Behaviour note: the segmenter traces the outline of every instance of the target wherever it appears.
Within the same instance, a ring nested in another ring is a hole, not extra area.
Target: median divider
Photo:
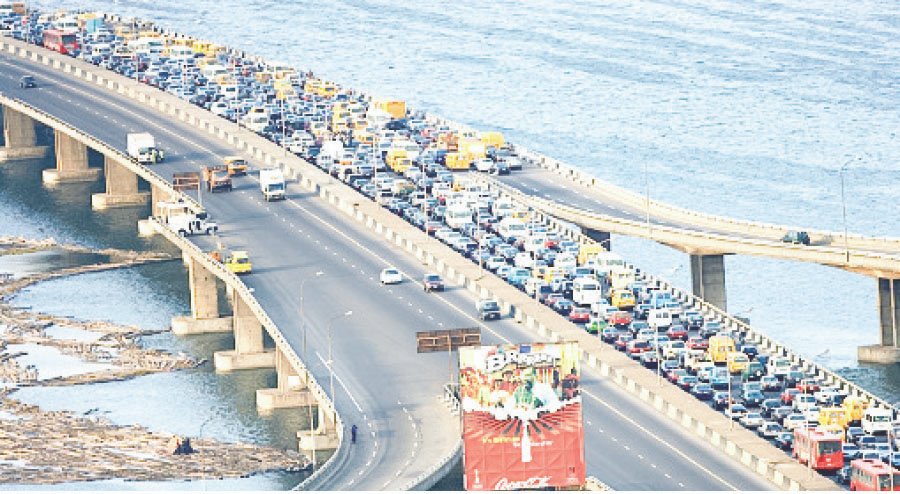
[[[829,490],[838,488],[833,482],[799,465],[782,452],[742,427],[735,427],[730,420],[669,383],[656,384],[656,375],[626,357],[607,344],[579,329],[553,311],[489,272],[484,271],[436,239],[429,236],[311,164],[285,151],[275,144],[237,125],[170,95],[85,63],[13,40],[3,40],[0,45],[5,50],[33,59],[117,91],[150,107],[164,115],[178,119],[206,131],[269,166],[278,166],[304,187],[313,191],[338,209],[430,266],[450,281],[465,287],[480,297],[495,298],[509,315],[533,330],[541,337],[550,341],[577,341],[580,345],[587,364],[686,428],[695,433],[783,489]],[[431,478],[423,481],[419,488],[437,482],[438,467]],[[268,317],[260,317],[265,327],[277,329]],[[326,470],[341,454],[335,454],[319,472]],[[292,349],[288,358],[303,366]],[[446,464],[456,456],[451,452],[442,461]]]

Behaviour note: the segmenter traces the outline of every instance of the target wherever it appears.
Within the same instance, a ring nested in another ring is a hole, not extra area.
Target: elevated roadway
[[[332,352],[334,357],[336,403],[346,423],[359,424],[362,439],[319,487],[331,489],[400,489],[455,449],[458,438],[457,421],[437,399],[449,374],[446,354],[415,355],[413,332],[420,330],[480,325],[486,343],[534,341],[539,337],[509,319],[484,325],[473,318],[474,297],[466,290],[453,286],[444,294],[424,294],[415,281],[384,288],[377,283],[379,270],[392,264],[417,281],[425,273],[422,265],[361,225],[352,223],[315,195],[294,184],[289,185],[287,202],[263,203],[254,178],[236,179],[234,193],[202,194],[203,206],[223,224],[219,240],[230,248],[244,248],[251,253],[255,272],[244,279],[255,295],[323,385],[328,384],[328,325],[333,322]],[[766,490],[772,486],[733,460],[699,440],[606,379],[587,369],[584,376],[587,471],[619,490]],[[26,102],[80,128],[117,149],[124,150],[126,132],[143,131],[154,133],[167,153],[167,161],[153,168],[166,178],[174,171],[196,170],[236,151],[208,134],[149,109],[132,100],[44,66],[4,54],[0,56],[0,91]],[[36,90],[21,90],[16,86],[19,76],[34,73],[42,87]],[[299,304],[299,284],[321,269],[325,274],[306,283],[302,319]],[[208,238],[195,237],[199,245],[209,249]],[[309,322],[305,346],[301,320]],[[348,310],[354,311],[349,318],[333,319]]]

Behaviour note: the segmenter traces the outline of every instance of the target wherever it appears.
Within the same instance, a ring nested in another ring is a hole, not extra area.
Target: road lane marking
[[[362,413],[362,408],[346,386],[343,381],[340,377],[337,372],[332,369],[331,364],[326,361],[318,351],[316,351],[316,355],[318,356],[320,360],[334,377],[347,394],[357,409],[359,413]]]

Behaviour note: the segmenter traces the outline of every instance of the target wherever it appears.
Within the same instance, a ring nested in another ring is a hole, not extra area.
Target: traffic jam
[[[499,132],[459,131],[430,121],[400,100],[373,99],[282,64],[241,57],[218,44],[182,36],[164,36],[143,20],[112,23],[95,14],[43,14],[0,13],[0,32],[89,62],[166,91],[254,131],[327,172],[522,291],[691,395],[792,455],[797,460],[855,490],[900,490],[900,426],[890,412],[820,382],[783,357],[767,354],[696,309],[678,302],[671,293],[645,281],[641,273],[599,244],[576,240],[550,227],[531,210],[485,186],[472,173],[502,175],[519,171],[526,160],[515,153]],[[480,300],[476,305],[477,315],[485,321],[504,317],[496,300]],[[426,292],[445,290],[441,276],[429,272],[422,281]],[[380,275],[382,284],[404,283],[403,274],[390,266]]]

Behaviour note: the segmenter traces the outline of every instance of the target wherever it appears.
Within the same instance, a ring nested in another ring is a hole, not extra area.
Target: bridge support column
[[[723,254],[710,255],[690,254],[693,291],[694,295],[701,298],[724,311],[727,310],[724,258]]]
[[[880,344],[858,347],[858,358],[860,362],[883,363],[893,363],[900,362],[900,279],[877,278],[878,304],[880,328]]]
[[[260,389],[256,391],[257,411],[262,414],[278,408],[290,408],[315,405],[316,401],[309,391],[305,382],[292,366],[280,348],[275,349],[275,368],[277,376],[277,387],[270,389]]]
[[[217,371],[227,371],[245,369],[266,368],[275,367],[275,350],[265,350],[263,343],[263,327],[248,305],[239,295],[235,294],[233,298],[233,315],[232,319],[235,345],[235,350],[214,352],[214,364]]]
[[[297,436],[299,441],[298,448],[301,452],[308,453],[314,453],[318,451],[333,450],[338,448],[339,444],[339,438],[336,429],[335,422],[332,417],[330,412],[323,407],[318,407],[317,423],[318,425],[314,430],[297,432]]]
[[[0,162],[14,160],[39,158],[45,156],[47,151],[47,146],[37,146],[37,143],[34,120],[26,115],[4,106],[3,111],[3,128],[5,145],[0,150]]]
[[[92,194],[92,208],[97,209],[103,209],[113,207],[141,206],[146,204],[150,193],[138,191],[138,178],[136,174],[121,164],[105,156],[105,171],[106,193]]]
[[[174,317],[171,322],[173,334],[183,335],[230,332],[232,328],[232,317],[220,317],[218,302],[218,290],[215,276],[194,258],[187,259],[191,306],[191,315]]]
[[[43,182],[49,184],[71,182],[83,182],[97,180],[100,169],[88,167],[88,160],[87,147],[82,143],[59,131],[55,131],[55,142],[56,168],[43,170]]]

